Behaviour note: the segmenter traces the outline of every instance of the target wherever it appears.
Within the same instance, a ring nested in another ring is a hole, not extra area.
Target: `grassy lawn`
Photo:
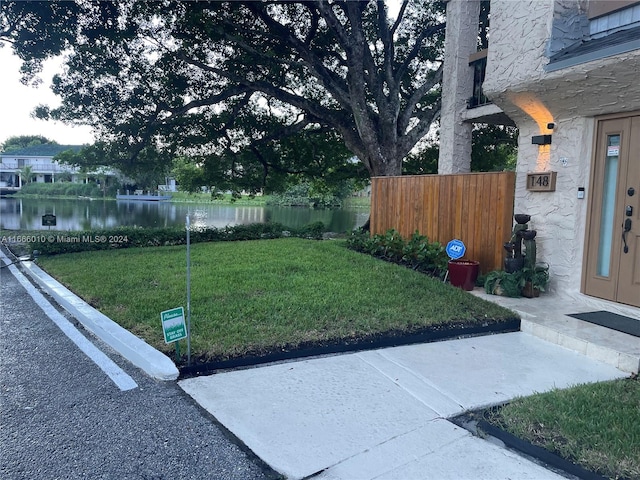
[[[209,193],[191,193],[178,191],[176,192],[168,192],[167,194],[171,195],[171,203],[208,203],[229,205],[254,206],[264,206],[269,198],[267,195],[253,196],[244,195],[234,200],[230,194],[224,194],[220,197],[214,197]]]
[[[290,238],[271,240],[195,244],[191,247],[192,299],[192,352],[202,360],[219,360],[249,355],[271,353],[280,349],[366,338],[382,333],[405,334],[431,326],[463,323],[476,325],[491,320],[500,321],[515,317],[510,311],[419,273],[348,250],[342,241],[317,241]],[[162,351],[168,352],[174,349],[164,344],[159,316],[161,311],[186,305],[186,247],[179,246],[78,253],[38,259],[41,266],[77,294],[111,318]]]
[[[244,206],[262,206],[267,205],[271,198],[271,195],[262,195],[253,197],[246,195],[240,197],[233,200],[231,194],[223,194],[221,198],[213,198],[210,193],[190,193],[177,191],[169,193],[172,196],[171,203],[207,203]],[[343,200],[343,208],[370,208],[370,197],[349,197]]]
[[[494,412],[487,419],[491,423],[536,445],[543,447],[588,469],[610,478],[640,479],[640,380],[636,379],[627,379],[577,386],[570,389],[558,390],[518,399]]]

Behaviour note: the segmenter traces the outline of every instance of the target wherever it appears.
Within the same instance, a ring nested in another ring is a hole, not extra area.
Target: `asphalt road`
[[[81,332],[104,352],[134,380],[138,386],[124,391],[67,337],[34,301],[7,268],[1,268],[0,276],[0,478],[5,479],[238,479],[244,480],[274,478],[275,474],[220,426],[173,382],[155,381],[122,359],[86,332]]]

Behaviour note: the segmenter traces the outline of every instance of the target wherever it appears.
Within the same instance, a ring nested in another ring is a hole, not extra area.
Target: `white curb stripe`
[[[121,391],[125,391],[137,388],[137,383],[113,361],[77,330],[73,324],[52,306],[49,302],[24,276],[14,265],[9,265],[8,267],[14,276],[26,290],[35,302],[52,321],[61,329],[63,333],[77,345],[79,349],[89,357],[118,387]],[[11,262],[5,254],[0,251],[0,257],[7,263]]]

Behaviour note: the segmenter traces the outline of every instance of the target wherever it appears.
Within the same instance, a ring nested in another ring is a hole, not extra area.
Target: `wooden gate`
[[[371,208],[371,234],[383,233],[392,228],[397,230],[405,239],[417,230],[432,241],[437,241],[445,245],[454,238],[462,240],[466,247],[465,259],[479,261],[482,273],[503,268],[504,251],[503,244],[509,240],[512,231],[515,187],[515,172],[500,172],[496,173],[481,173],[388,177],[376,177],[372,179]]]

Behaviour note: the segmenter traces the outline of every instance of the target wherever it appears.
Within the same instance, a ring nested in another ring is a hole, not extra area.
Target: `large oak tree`
[[[27,81],[37,70],[39,61],[58,54],[65,54],[64,72],[54,78],[53,89],[64,101],[59,108],[39,108],[38,116],[94,126],[102,143],[126,170],[166,165],[177,154],[199,159],[217,174],[244,177],[255,168],[256,179],[274,171],[293,172],[349,167],[348,155],[356,155],[370,176],[401,175],[403,159],[427,133],[439,113],[439,89],[442,76],[441,55],[444,32],[442,3],[425,0],[405,0],[392,16],[385,1],[310,0],[306,1],[160,1],[115,0],[106,2],[79,0],[72,2],[3,2],[0,18],[0,36],[26,61],[23,68]],[[345,145],[348,152],[334,147],[325,152],[322,145]],[[306,138],[311,140],[307,149],[298,148]]]

